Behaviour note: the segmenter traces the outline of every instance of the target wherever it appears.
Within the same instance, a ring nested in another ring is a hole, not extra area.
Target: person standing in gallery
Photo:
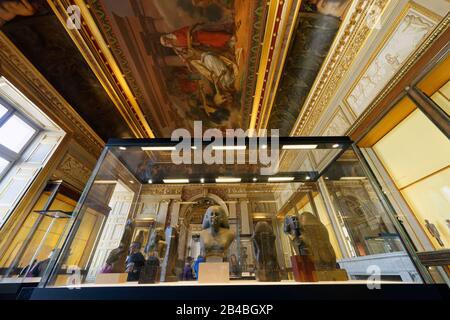
[[[182,280],[186,281],[190,281],[194,279],[193,271],[192,266],[193,258],[189,256],[190,257],[187,257],[185,266],[184,267],[182,276]]]

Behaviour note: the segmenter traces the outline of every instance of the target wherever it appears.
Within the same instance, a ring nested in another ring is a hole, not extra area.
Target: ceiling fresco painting
[[[133,119],[129,120],[122,114],[123,108],[110,98],[111,94],[92,65],[92,59],[84,59],[102,43],[111,56],[101,61],[99,54],[93,59],[105,70],[114,63],[117,67],[110,76],[122,79],[130,89],[124,99],[134,102],[142,117],[138,119],[147,124],[156,137],[170,137],[174,129],[181,128],[193,129],[194,121],[201,121],[204,129],[250,128],[252,117],[259,120],[251,125],[259,128],[280,129],[280,135],[286,136],[290,134],[323,63],[327,56],[351,1],[347,0],[306,0],[289,2],[292,7],[286,5],[287,1],[272,3],[260,0],[76,0],[77,5],[86,6],[87,21],[79,37],[93,44],[84,48],[75,37],[70,37],[62,22],[65,18],[57,8],[65,9],[66,1],[50,0],[51,6],[45,0],[0,0],[1,29],[17,47],[103,139],[136,136]],[[284,31],[273,31],[270,43],[281,41],[276,56],[286,56],[284,66],[262,56],[263,50],[273,50],[274,45],[263,44],[264,32],[283,19],[292,21]],[[259,74],[270,72],[281,74],[280,80],[266,88],[259,83]],[[258,92],[264,97],[275,96],[273,103],[255,111],[254,98]],[[288,8],[294,8],[298,14],[295,19]],[[121,93],[123,86],[111,89]],[[283,42],[292,33],[290,43]],[[269,8],[276,8],[276,14]]]
[[[266,3],[262,1],[232,0],[167,0],[163,1],[145,0],[93,0],[88,2],[94,8],[93,15],[121,68],[153,130],[157,136],[169,136],[174,129],[182,127],[192,129],[193,121],[200,120],[205,128],[244,128],[248,126],[255,81],[255,77],[264,23]]]
[[[284,136],[288,136],[298,117],[301,109],[313,85],[317,75],[329,51],[335,37],[338,31],[343,17],[351,1],[345,0],[304,0],[302,4],[298,19],[298,26],[295,32],[293,40],[287,56],[283,74],[278,85],[277,92],[271,112],[268,124],[268,128],[276,128],[280,129],[280,135]]]

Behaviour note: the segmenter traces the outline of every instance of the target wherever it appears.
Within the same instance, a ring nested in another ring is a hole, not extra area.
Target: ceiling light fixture
[[[367,177],[359,176],[355,176],[353,177],[340,177],[340,180],[365,180],[366,178]]]
[[[152,179],[149,179],[148,182],[150,184],[154,183],[153,182]]]
[[[215,150],[244,150],[246,149],[246,145],[242,145],[232,146],[224,145],[226,146],[212,146],[212,149]]]
[[[204,177],[203,179],[202,177],[200,180],[201,183],[204,183],[205,181]]]
[[[185,183],[189,183],[189,179],[163,179],[163,182],[168,184]]]
[[[241,180],[241,178],[227,177],[220,177],[215,179],[216,183],[227,183],[240,182]]]
[[[332,148],[337,148],[341,145],[337,144],[334,144],[333,143]]]
[[[120,146],[119,149],[122,150],[127,150],[127,148],[122,146]]]
[[[305,149],[315,149],[319,146],[316,144],[308,144],[306,145],[284,145],[283,144],[282,149],[288,150]]]
[[[269,177],[268,180],[270,182],[275,182],[288,181],[292,181],[296,178],[292,177]]]
[[[140,148],[144,151],[171,151],[176,150],[176,147],[174,146],[154,146],[150,147],[142,147]]]
[[[257,178],[255,177],[252,179],[255,183],[257,180]]]

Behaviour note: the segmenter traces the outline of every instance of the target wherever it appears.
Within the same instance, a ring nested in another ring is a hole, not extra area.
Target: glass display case
[[[124,286],[200,285],[215,283],[234,285],[259,283],[290,284],[298,282],[315,283],[325,281],[344,284],[363,281],[374,277],[380,281],[423,282],[422,270],[391,209],[361,159],[358,152],[347,137],[295,137],[271,139],[259,138],[174,141],[167,139],[115,139],[108,142],[65,230],[66,234],[57,256],[53,256],[40,285],[47,287],[96,286]]]
[[[50,261],[50,257],[57,257],[59,248],[63,239],[61,235],[66,233],[66,229],[70,224],[70,218],[80,196],[80,192],[66,182],[59,180],[57,181],[51,181],[47,184],[29,213],[25,216],[23,220],[16,225],[14,235],[8,239],[5,246],[6,248],[2,254],[0,260],[0,284],[17,283],[39,283]]]

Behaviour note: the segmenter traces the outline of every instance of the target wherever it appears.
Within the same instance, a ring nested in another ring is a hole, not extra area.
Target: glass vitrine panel
[[[422,282],[421,278],[390,218],[389,213],[362,167],[347,138],[300,138],[280,139],[279,144],[258,148],[248,139],[240,144],[234,140],[235,147],[216,157],[216,162],[204,163],[194,163],[195,153],[189,156],[193,163],[176,164],[176,152],[207,150],[208,144],[201,141],[196,146],[194,141],[184,150],[173,150],[171,140],[114,140],[106,147],[71,219],[71,230],[53,269],[47,271],[46,286],[157,285],[201,285],[209,283],[254,284],[261,282],[280,284],[328,281],[345,284],[365,280],[374,275],[382,281]],[[252,149],[274,155],[273,162],[250,161]],[[245,155],[241,164],[237,161],[239,151]],[[260,169],[272,167],[267,174]],[[100,220],[94,223],[93,216]]]

